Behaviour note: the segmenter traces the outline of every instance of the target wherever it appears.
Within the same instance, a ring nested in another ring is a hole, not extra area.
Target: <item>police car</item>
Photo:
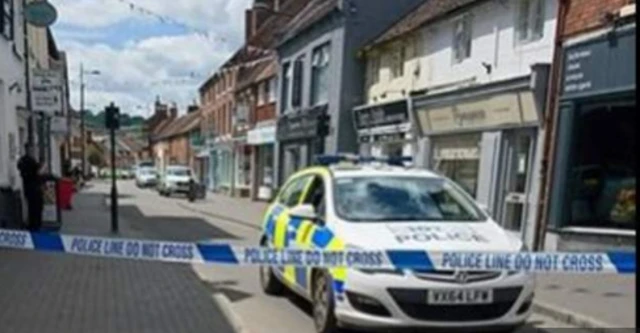
[[[352,156],[324,156],[319,158],[320,165],[299,171],[288,179],[265,213],[261,246],[278,249],[367,250],[392,249],[397,250],[518,252],[526,250],[521,241],[508,233],[489,217],[471,197],[452,181],[427,170],[409,168],[399,165],[398,160],[383,160],[365,159]],[[343,327],[369,330],[430,327],[479,329],[489,328],[495,331],[513,331],[523,324],[530,314],[534,293],[534,278],[530,273],[498,271],[458,271],[382,270],[338,268],[327,269],[288,266],[280,267],[261,266],[260,271],[261,288],[268,294],[277,294],[289,289],[310,301],[316,330],[320,333],[333,332]]]

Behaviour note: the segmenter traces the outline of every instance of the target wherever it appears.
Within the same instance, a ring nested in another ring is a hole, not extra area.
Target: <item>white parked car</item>
[[[526,251],[521,240],[504,230],[463,190],[455,183],[430,171],[380,164],[349,163],[306,168],[290,177],[266,213],[260,246],[280,248],[315,249],[338,251],[351,249],[368,250],[400,250],[513,252]],[[497,331],[512,331],[523,325],[531,313],[535,282],[532,274],[523,272],[442,270],[430,271],[411,269],[330,269],[264,266],[259,270],[262,289],[269,294],[276,294],[287,288],[312,302],[314,323],[318,333],[330,333],[341,327],[354,327],[362,329],[439,328],[459,328],[473,331],[487,328]]]
[[[188,166],[174,165],[169,165],[159,179],[158,191],[161,195],[170,196],[175,193],[180,193],[187,194],[190,189],[190,182],[193,178],[193,172]]]
[[[136,185],[141,188],[150,187],[154,187],[157,185],[158,177],[157,170],[153,167],[138,167],[136,170]]]

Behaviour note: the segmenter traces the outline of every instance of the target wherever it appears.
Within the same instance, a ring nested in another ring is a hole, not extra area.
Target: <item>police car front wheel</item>
[[[333,290],[331,283],[332,280],[328,274],[324,272],[317,272],[314,277],[312,304],[314,324],[315,324],[316,332],[321,333],[333,333],[338,332],[338,326],[334,311],[335,307],[334,303]]]
[[[269,295],[278,295],[282,294],[284,290],[284,286],[281,281],[276,278],[272,268],[269,266],[260,266],[259,271],[259,275],[261,286],[264,292]],[[267,246],[267,241],[262,241],[260,246]]]

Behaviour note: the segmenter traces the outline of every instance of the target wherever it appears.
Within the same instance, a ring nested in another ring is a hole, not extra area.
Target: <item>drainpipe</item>
[[[538,202],[537,217],[536,221],[537,229],[534,237],[533,250],[538,251],[544,248],[545,237],[549,216],[548,218],[549,209],[548,204],[551,184],[550,180],[553,176],[555,151],[556,146],[555,142],[556,136],[555,130],[559,115],[557,105],[557,100],[560,93],[559,82],[563,65],[562,61],[563,45],[563,39],[562,37],[567,13],[571,0],[560,0],[558,3],[553,59],[550,77],[549,79],[545,118],[543,126],[544,130],[543,157],[541,162],[542,166],[541,170],[540,191]]]

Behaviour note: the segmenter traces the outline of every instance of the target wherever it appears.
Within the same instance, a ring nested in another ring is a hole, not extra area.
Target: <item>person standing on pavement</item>
[[[41,173],[44,166],[37,162],[33,155],[33,149],[31,145],[27,144],[25,147],[25,154],[18,160],[18,168],[20,172],[23,184],[23,189],[28,207],[28,229],[31,231],[39,231],[42,224],[42,213],[44,204],[41,183]]]

